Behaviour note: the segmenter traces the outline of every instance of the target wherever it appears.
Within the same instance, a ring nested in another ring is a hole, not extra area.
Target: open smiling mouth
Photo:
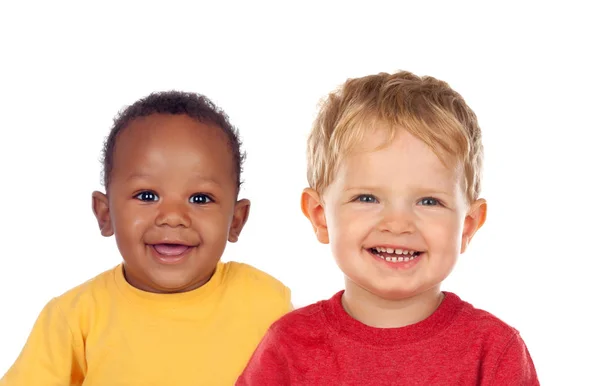
[[[191,247],[186,245],[180,244],[172,244],[165,243],[161,244],[157,244],[151,245],[154,250],[160,255],[168,257],[174,257],[179,256],[183,254],[188,251]]]
[[[187,253],[195,247],[187,245],[172,243],[161,243],[159,244],[147,244],[151,249],[153,253],[154,258],[160,263],[169,265],[173,264],[177,264],[187,260],[186,257],[190,255]]]
[[[382,247],[374,247],[372,248],[368,248],[369,252],[379,258],[388,262],[397,263],[404,262],[408,262],[414,260],[425,252],[415,250],[394,248]]]

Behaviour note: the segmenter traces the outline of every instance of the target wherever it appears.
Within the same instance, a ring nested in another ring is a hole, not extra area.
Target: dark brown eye
[[[154,193],[150,191],[145,191],[136,195],[135,198],[136,198],[142,201],[148,202],[152,201],[156,201],[158,200],[158,196]]]
[[[209,203],[213,201],[211,198],[204,194],[196,194],[189,198],[190,203],[197,204],[205,204]]]

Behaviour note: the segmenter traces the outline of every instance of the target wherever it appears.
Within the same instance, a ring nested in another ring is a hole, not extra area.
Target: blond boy
[[[391,74],[384,73],[349,80],[323,103],[308,142],[308,178],[310,186],[302,194],[302,211],[311,222],[319,242],[331,245],[333,256],[345,276],[345,288],[330,299],[297,310],[283,317],[271,327],[238,381],[240,385],[538,385],[535,368],[525,344],[516,330],[488,312],[475,308],[452,293],[441,290],[441,285],[486,219],[487,203],[480,196],[482,157],[481,133],[476,116],[460,95],[444,82],[431,77],[419,77],[407,71]]]

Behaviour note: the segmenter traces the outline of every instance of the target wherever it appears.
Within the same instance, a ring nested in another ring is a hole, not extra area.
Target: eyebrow
[[[378,191],[383,189],[381,187],[369,186],[348,186],[343,189],[344,192],[353,191]]]
[[[129,175],[126,180],[129,181],[139,179],[147,179],[152,178],[152,176],[148,174],[144,173],[134,173],[130,175]],[[220,184],[215,180],[211,178],[201,177],[196,177],[191,179],[195,180],[193,181],[199,182],[203,182],[212,184],[216,185]]]
[[[127,178],[127,180],[142,179],[148,178],[149,176],[149,175],[142,173],[136,173],[129,175]]]
[[[445,195],[454,196],[454,190],[447,190],[443,189],[443,190],[438,187],[434,188],[435,187],[411,187],[411,191],[412,190],[420,194],[435,195]],[[375,193],[383,191],[388,190],[388,187],[364,186],[351,186],[343,189],[344,192],[359,191],[364,191],[375,192]]]

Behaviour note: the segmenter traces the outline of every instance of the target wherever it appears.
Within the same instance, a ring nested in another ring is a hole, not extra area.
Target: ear
[[[246,199],[243,199],[236,202],[234,210],[233,218],[229,230],[228,241],[234,243],[238,241],[239,237],[244,226],[249,216],[250,206],[250,201]]]
[[[321,197],[317,191],[311,188],[307,188],[303,190],[301,201],[301,206],[303,214],[309,219],[319,242],[325,244],[329,244],[329,237],[324,208]]]
[[[98,191],[94,191],[92,195],[92,206],[93,211],[98,223],[102,236],[109,237],[113,235],[114,231],[110,215],[109,208],[108,197],[104,194]]]
[[[487,202],[483,199],[479,199],[472,203],[465,219],[463,230],[461,246],[461,253],[465,252],[468,245],[475,234],[483,225],[485,223],[487,214]]]

